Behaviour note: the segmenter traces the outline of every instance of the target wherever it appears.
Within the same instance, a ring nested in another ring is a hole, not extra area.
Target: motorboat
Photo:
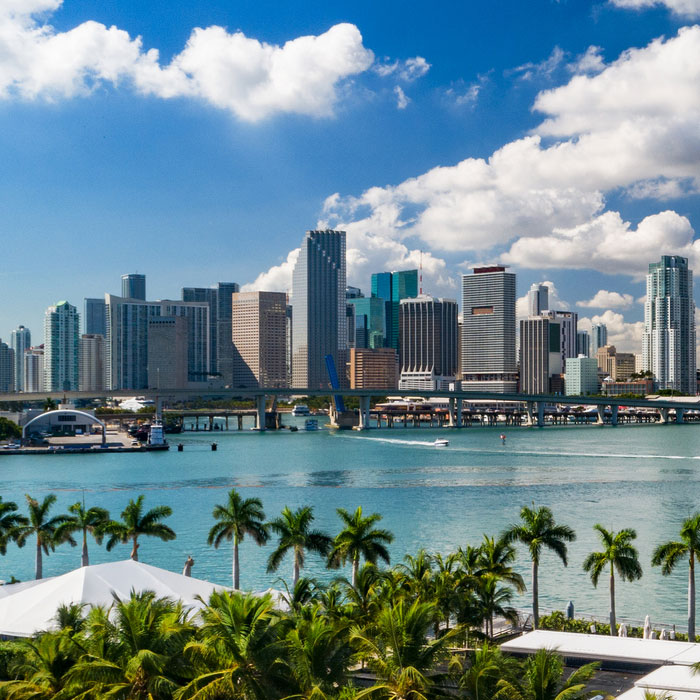
[[[292,416],[296,417],[305,416],[310,416],[310,411],[308,406],[303,404],[298,404],[294,406],[292,412]]]
[[[305,421],[305,425],[304,427],[306,431],[315,431],[319,429],[318,420],[316,419],[310,418]]]
[[[443,439],[438,438],[434,441],[433,445],[436,447],[445,447],[449,446],[449,442],[448,440],[443,438]]]

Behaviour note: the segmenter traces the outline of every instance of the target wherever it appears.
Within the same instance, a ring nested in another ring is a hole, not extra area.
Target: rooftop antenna
[[[423,279],[422,274],[422,250],[420,250],[420,255],[419,276],[419,296],[423,296],[423,290],[422,283]]]

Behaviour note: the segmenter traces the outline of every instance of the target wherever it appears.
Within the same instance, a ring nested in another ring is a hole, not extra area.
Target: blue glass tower
[[[371,296],[385,300],[385,323],[386,329],[385,346],[399,350],[399,304],[402,299],[418,297],[418,270],[408,270],[404,271],[375,273],[371,277]]]

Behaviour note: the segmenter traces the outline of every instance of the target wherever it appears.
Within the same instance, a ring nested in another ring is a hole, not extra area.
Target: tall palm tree
[[[519,542],[527,547],[532,561],[532,594],[533,628],[539,627],[538,583],[538,569],[543,548],[554,552],[567,567],[567,547],[566,543],[574,541],[576,537],[574,530],[568,526],[556,524],[551,510],[546,505],[536,509],[525,506],[520,510],[521,523],[512,525],[503,533],[502,537],[507,543]]]
[[[59,515],[49,518],[49,512],[57,499],[56,494],[48,494],[41,503],[27,494],[26,496],[29,516],[27,523],[18,527],[17,532],[18,543],[23,545],[28,537],[36,536],[35,578],[40,580],[43,576],[43,554],[49,555],[49,551],[54,551],[56,545],[67,541],[74,545],[75,541],[69,533],[64,533],[59,540],[57,536],[57,529],[68,519],[68,515]]]
[[[240,494],[233,488],[228,494],[228,501],[226,505],[217,504],[213,511],[213,516],[218,522],[210,529],[208,537],[208,545],[214,545],[217,549],[224,539],[233,542],[233,556],[232,573],[233,589],[239,589],[239,543],[243,541],[245,535],[250,535],[259,547],[263,545],[269,540],[268,528],[264,522],[265,516],[260,499],[256,498],[242,499]]]
[[[476,569],[473,573],[478,578],[487,575],[491,575],[511,586],[520,593],[524,592],[526,588],[521,575],[516,572],[512,566],[516,557],[515,548],[502,538],[496,538],[485,535],[479,549]]]
[[[358,506],[353,514],[342,508],[338,508],[337,512],[343,523],[343,530],[334,538],[333,547],[329,555],[329,565],[333,568],[338,568],[349,560],[352,565],[352,584],[354,587],[362,556],[368,563],[376,564],[380,558],[389,565],[390,556],[386,546],[393,541],[393,534],[387,530],[374,528],[375,523],[381,520],[382,516],[376,513],[363,517],[362,507]]]
[[[638,580],[642,575],[642,568],[638,560],[638,552],[631,542],[637,537],[634,529],[623,529],[616,533],[614,531],[605,529],[601,524],[595,524],[594,529],[598,532],[604,551],[589,553],[583,564],[584,570],[590,574],[593,585],[597,587],[598,581],[601,574],[608,565],[610,566],[610,632],[611,636],[616,636],[615,589],[615,570],[623,581],[631,581]]]
[[[279,541],[276,549],[269,557],[267,571],[272,572],[276,571],[287,552],[293,552],[293,571],[292,586],[295,586],[299,578],[300,570],[304,565],[306,551],[315,552],[323,556],[327,555],[332,545],[332,539],[326,534],[318,530],[310,530],[311,524],[314,519],[312,506],[302,506],[293,512],[286,505],[280,516],[268,524],[269,528],[279,536]]]
[[[14,541],[19,543],[19,528],[28,524],[28,519],[24,516],[16,512],[18,508],[17,504],[12,501],[4,501],[0,495],[0,555],[5,555],[7,550],[7,544]]]
[[[156,537],[164,541],[170,541],[176,539],[176,534],[171,528],[160,521],[172,514],[172,509],[168,506],[157,506],[143,514],[143,507],[144,495],[142,494],[135,500],[131,499],[121,515],[123,522],[111,521],[104,525],[104,532],[110,536],[106,546],[107,551],[111,551],[117,543],[132,542],[131,560],[138,561],[139,536],[149,536]]]
[[[688,638],[690,642],[695,642],[695,607],[696,603],[695,580],[695,561],[700,555],[700,513],[696,513],[683,521],[680,532],[680,540],[663,543],[656,548],[652,556],[652,566],[661,566],[662,575],[669,575],[681,559],[688,557]]]
[[[102,543],[104,532],[104,527],[109,521],[109,512],[105,509],[97,507],[85,508],[84,504],[77,502],[67,508],[72,515],[67,517],[66,521],[56,529],[58,539],[77,532],[82,532],[82,545],[81,566],[89,566],[89,561],[87,539],[87,534],[91,533],[98,545]]]

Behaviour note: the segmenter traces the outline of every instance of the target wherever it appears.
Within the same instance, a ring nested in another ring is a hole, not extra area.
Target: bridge
[[[427,391],[414,389],[406,390],[378,388],[374,389],[264,388],[239,389],[204,387],[196,389],[144,389],[122,390],[21,393],[0,393],[0,402],[43,402],[48,399],[57,401],[131,398],[136,395],[155,401],[159,412],[164,402],[200,399],[234,399],[251,400],[255,403],[256,425],[262,431],[265,426],[265,410],[267,399],[294,396],[316,397],[336,394],[359,399],[359,429],[369,428],[371,398],[390,395],[400,397],[443,398],[449,401],[449,426],[462,427],[461,401],[489,401],[499,403],[524,404],[529,424],[543,427],[546,404],[583,405],[595,405],[598,410],[598,422],[603,422],[606,408],[611,410],[611,424],[616,425],[620,406],[658,411],[662,423],[668,422],[670,412],[675,410],[675,421],[682,424],[685,411],[700,410],[700,397],[691,397],[644,399],[592,396],[568,396],[552,394],[535,394],[476,392],[467,392],[459,390],[441,390]]]

